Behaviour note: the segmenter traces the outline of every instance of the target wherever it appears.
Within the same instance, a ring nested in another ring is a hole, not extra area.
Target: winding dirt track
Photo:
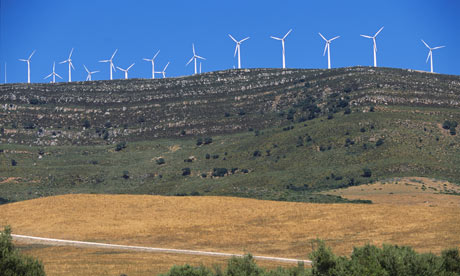
[[[38,237],[14,234],[11,234],[14,240],[33,244],[62,245],[80,247],[102,248],[111,249],[116,249],[138,251],[160,253],[168,253],[177,254],[196,255],[222,257],[241,257],[244,255],[237,254],[217,252],[201,251],[180,249],[160,248],[136,246],[123,245],[91,242],[68,240],[57,239]],[[306,260],[287,258],[264,256],[252,256],[257,260],[291,263],[297,263],[302,262],[306,264],[311,264],[311,260]]]

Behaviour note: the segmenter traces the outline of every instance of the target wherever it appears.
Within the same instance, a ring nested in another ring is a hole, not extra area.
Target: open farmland
[[[439,206],[407,205],[402,209],[400,205],[384,204],[360,205],[352,204],[320,204],[265,201],[250,199],[219,197],[175,197],[128,195],[89,195],[79,194],[43,198],[8,204],[0,206],[1,218],[0,224],[10,224],[13,228],[13,233],[35,236],[121,244],[234,253],[250,253],[258,255],[299,258],[306,258],[312,249],[311,242],[318,238],[325,240],[338,254],[348,255],[354,246],[370,243],[378,245],[388,243],[411,246],[419,252],[432,252],[439,253],[441,249],[454,246],[460,246],[460,208]],[[30,253],[38,256],[42,254],[46,260],[68,266],[64,258],[57,259],[54,254],[59,254],[60,249],[50,249],[46,251],[27,249]],[[102,257],[100,264],[109,270],[112,264],[105,264]],[[170,265],[178,262],[175,256],[171,261]],[[131,253],[123,253],[126,258],[131,258]],[[82,255],[82,261],[88,256]]]

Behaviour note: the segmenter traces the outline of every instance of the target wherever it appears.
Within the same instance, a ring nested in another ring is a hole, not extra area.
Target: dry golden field
[[[447,205],[441,204],[393,204],[383,203],[368,205],[346,204],[318,204],[266,201],[225,197],[172,197],[137,195],[99,195],[78,194],[43,198],[0,206],[0,225],[11,225],[15,234],[75,240],[182,249],[189,249],[220,252],[239,253],[305,259],[311,251],[311,241],[321,238],[339,254],[349,255],[353,247],[367,243],[379,245],[386,243],[411,246],[420,252],[432,252],[439,253],[442,249],[460,245],[460,208],[458,204]],[[118,275],[122,272],[131,275],[164,272],[172,265],[188,262],[194,264],[223,263],[222,258],[107,250],[103,249],[37,246],[22,246],[25,253],[42,258],[49,275],[88,275],[88,271],[97,271],[101,275]]]

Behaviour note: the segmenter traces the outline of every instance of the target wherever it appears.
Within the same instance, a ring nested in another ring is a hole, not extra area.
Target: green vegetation
[[[204,266],[195,267],[188,265],[174,266],[164,276],[256,276],[342,276],[357,275],[355,276],[380,275],[409,276],[414,276],[425,275],[430,276],[449,275],[453,276],[460,275],[460,257],[458,248],[445,250],[438,256],[430,253],[424,254],[420,254],[416,252],[410,247],[393,245],[385,245],[381,248],[371,245],[366,245],[362,247],[355,247],[350,258],[335,255],[322,241],[317,241],[317,249],[310,254],[312,262],[312,267],[307,269],[303,263],[299,263],[297,267],[287,268],[279,267],[273,270],[267,270],[259,267],[256,263],[253,257],[249,254],[242,257],[234,257],[229,260],[225,270],[215,264],[212,270]]]
[[[41,262],[32,258],[21,254],[14,246],[12,242],[11,231],[10,227],[5,227],[3,231],[0,231],[0,275],[11,276],[40,276],[45,274],[43,266]]]

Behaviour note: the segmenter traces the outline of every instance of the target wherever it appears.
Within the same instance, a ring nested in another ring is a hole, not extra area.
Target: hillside
[[[460,77],[425,73],[398,69],[353,67],[329,70],[259,69],[222,71],[181,78],[150,80],[125,80],[45,84],[0,84],[0,125],[0,201],[7,202],[66,193],[120,193],[176,195],[226,195],[279,200],[318,202],[348,202],[343,198],[320,193],[326,190],[353,186],[394,177],[428,177],[460,183],[459,137],[454,122],[460,122]],[[440,190],[439,193],[456,193],[449,190]]]
[[[412,246],[416,251],[439,253],[441,249],[460,245],[460,208],[453,206],[434,206],[378,204],[369,205],[353,204],[319,204],[265,201],[249,199],[222,197],[171,197],[136,195],[83,195],[79,194],[50,197],[8,204],[0,206],[0,225],[10,224],[16,234],[131,245],[237,253],[251,252],[255,255],[304,258],[313,250],[311,242],[318,238],[323,239],[339,255],[349,255],[353,247],[368,243],[378,245],[385,243]],[[81,271],[99,271],[101,267],[109,270],[120,269],[120,264],[140,263],[142,267],[125,265],[121,272],[153,269],[155,263],[165,271],[172,265],[188,260],[187,256],[137,253],[97,249],[75,249],[41,246],[23,248],[28,252],[42,258],[46,268],[66,274]],[[153,260],[146,263],[138,258]],[[204,259],[208,264],[213,262],[208,259]]]

